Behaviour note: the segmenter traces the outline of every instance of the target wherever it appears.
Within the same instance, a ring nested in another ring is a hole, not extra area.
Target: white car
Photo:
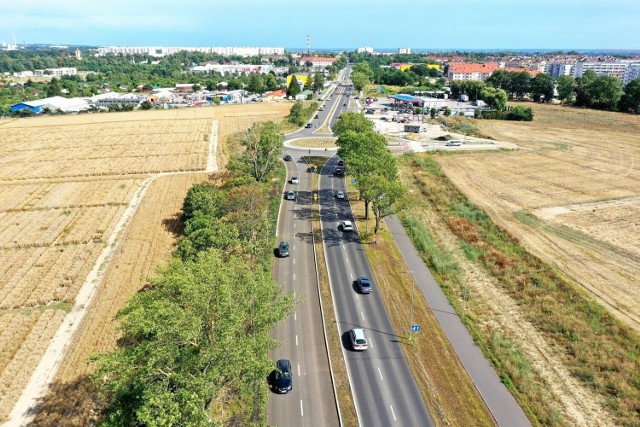
[[[299,178],[297,176],[293,176],[295,177],[292,177],[290,181],[292,185],[293,184],[299,184]]]
[[[453,141],[449,141],[444,145],[447,146],[461,146],[462,144],[462,142],[458,140],[451,140]]]
[[[293,191],[288,191],[285,196],[286,200],[289,200],[296,201],[296,193]]]
[[[339,199],[345,199],[345,195],[344,191],[337,191],[335,195],[336,198]]]
[[[362,351],[368,349],[368,343],[366,339],[364,334],[364,330],[360,328],[351,329],[349,334],[352,345],[353,350],[360,350]]]
[[[354,230],[353,224],[351,221],[345,220],[346,221],[342,221],[340,225],[343,232],[350,232]]]

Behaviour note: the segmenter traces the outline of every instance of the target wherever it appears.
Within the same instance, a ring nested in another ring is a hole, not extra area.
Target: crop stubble
[[[52,425],[64,421],[65,425],[83,426],[91,423],[95,415],[96,391],[88,379],[95,367],[87,360],[91,354],[108,351],[114,346],[118,337],[114,315],[122,308],[128,297],[142,288],[157,266],[169,258],[180,229],[179,218],[183,201],[187,191],[193,184],[215,178],[215,174],[195,173],[160,176],[154,180],[129,225],[122,241],[117,247],[87,314],[74,337],[47,394],[39,406],[33,425]],[[272,104],[262,104],[249,106],[231,106],[211,109],[195,110],[202,117],[208,116],[208,125],[204,134],[209,135],[211,127],[211,117],[219,121],[218,142],[223,143],[229,134],[246,129],[256,121],[273,120],[278,121],[289,112],[290,105]],[[198,142],[208,140],[200,134]],[[203,160],[205,166],[208,153],[204,153]]]
[[[526,123],[479,121],[478,126],[482,132],[495,138],[516,143],[525,149],[511,152],[466,154],[461,156],[443,156],[438,159],[450,180],[475,203],[491,214],[495,221],[515,235],[538,256],[562,270],[587,289],[602,303],[630,326],[640,331],[640,289],[636,279],[640,273],[640,224],[637,219],[640,206],[640,117],[626,114],[534,105],[534,121]]]

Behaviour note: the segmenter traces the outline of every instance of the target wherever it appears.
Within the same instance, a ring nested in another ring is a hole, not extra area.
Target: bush
[[[514,106],[507,116],[507,120],[526,121],[533,121],[533,116],[532,110],[530,107],[518,106]]]

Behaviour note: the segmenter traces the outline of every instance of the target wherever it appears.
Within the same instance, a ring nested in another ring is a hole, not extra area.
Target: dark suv
[[[370,280],[368,278],[364,277],[358,277],[356,283],[357,281],[357,286],[360,293],[371,293],[371,289],[372,289]]]
[[[279,393],[287,393],[292,390],[292,377],[291,365],[290,361],[285,359],[281,359],[276,362],[276,369],[273,386],[275,391]]]
[[[289,255],[289,246],[288,242],[284,241],[283,241],[279,244],[278,251],[278,256],[281,257],[288,257]]]

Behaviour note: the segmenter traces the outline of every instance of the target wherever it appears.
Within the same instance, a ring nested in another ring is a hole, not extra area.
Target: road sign
[[[421,326],[419,325],[411,325],[411,331],[414,332],[419,332],[421,330]]]
[[[351,183],[354,184],[356,183],[356,178],[351,177],[353,178],[351,178]]]

